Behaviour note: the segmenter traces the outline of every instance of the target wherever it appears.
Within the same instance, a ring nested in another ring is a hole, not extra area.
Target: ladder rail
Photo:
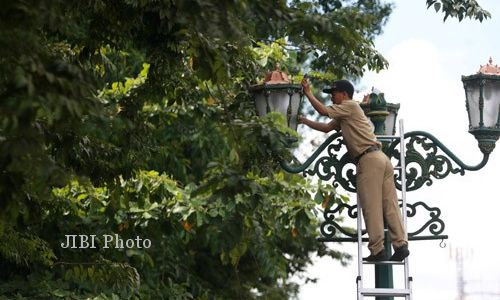
[[[362,209],[361,202],[359,198],[358,193],[356,193],[357,199],[358,210],[357,219],[357,226],[358,248],[358,266],[357,289],[357,298],[358,300],[362,300],[363,296],[361,292],[363,288],[363,271],[362,242]]]
[[[407,212],[406,189],[406,171],[405,150],[406,152],[404,141],[405,137],[404,124],[402,118],[399,122],[400,144],[400,165],[401,183],[402,189],[401,187],[402,201],[402,211],[403,223],[406,234],[408,232],[407,228]],[[405,289],[410,289],[410,294],[405,298],[410,300],[412,295],[411,294],[410,282],[409,275],[409,263],[408,258],[405,258],[404,263],[404,273]]]
[[[412,287],[411,283],[413,279],[409,275],[409,271],[408,258],[405,258],[403,262],[392,262],[388,261],[375,263],[367,263],[363,262],[362,251],[362,227],[363,223],[362,216],[362,206],[358,194],[357,197],[357,203],[358,207],[357,222],[358,254],[358,275],[356,279],[357,289],[357,299],[362,300],[366,296],[386,296],[403,297],[407,300],[412,300]],[[377,264],[400,265],[404,265],[404,289],[386,288],[364,288],[363,283],[363,264]],[[407,214],[406,191],[406,172],[405,149],[404,141],[405,136],[403,121],[402,118],[399,122],[399,135],[389,136],[391,135],[378,135],[377,139],[384,141],[400,140],[400,165],[393,168],[401,173],[402,190],[401,188],[403,224],[406,233],[407,231]]]

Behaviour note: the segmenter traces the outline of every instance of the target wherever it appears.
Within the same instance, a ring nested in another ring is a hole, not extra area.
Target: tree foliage
[[[236,1],[180,0],[158,1],[138,0],[38,1],[4,1],[0,15],[0,199],[0,299],[284,299],[295,295],[299,286],[289,280],[292,275],[301,273],[310,262],[310,254],[328,255],[345,263],[349,255],[328,248],[316,241],[319,204],[328,205],[327,199],[342,201],[331,188],[321,187],[314,202],[309,192],[317,188],[300,176],[282,173],[278,167],[277,158],[291,159],[286,134],[295,134],[287,129],[281,116],[273,114],[261,119],[255,116],[248,87],[276,62],[283,62],[292,74],[308,69],[321,75],[316,83],[343,76],[359,77],[368,69],[379,70],[387,63],[373,47],[373,38],[380,33],[392,7],[377,1]],[[138,237],[151,240],[151,247],[103,248],[103,236],[115,234],[126,240]],[[66,235],[96,235],[97,247],[84,249],[62,248]]]
[[[479,5],[476,0],[427,0],[427,4],[428,8],[433,7],[436,12],[442,11],[445,15],[444,16],[443,21],[446,21],[450,16],[456,18],[460,21],[467,17],[471,19],[475,19],[481,22],[486,19],[491,18],[491,14],[486,10]]]

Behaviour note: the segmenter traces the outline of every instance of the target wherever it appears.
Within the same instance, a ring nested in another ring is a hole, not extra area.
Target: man
[[[381,150],[381,143],[377,141],[371,121],[365,115],[358,102],[352,100],[354,89],[352,84],[346,80],[336,80],[331,87],[323,90],[326,94],[331,92],[332,106],[325,106],[312,94],[309,81],[305,78],[302,82],[304,93],[312,105],[320,115],[327,116],[334,119],[328,123],[316,122],[303,117],[299,117],[299,122],[319,131],[327,132],[340,129],[349,153],[357,163],[357,192],[360,201],[369,238],[368,247],[371,253],[364,261],[383,261],[387,259],[384,249],[384,218],[387,223],[395,252],[389,259],[393,261],[401,261],[409,255],[408,244],[398,203],[394,180],[394,171],[391,161]]]

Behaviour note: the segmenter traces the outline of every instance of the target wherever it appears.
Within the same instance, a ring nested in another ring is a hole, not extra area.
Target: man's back
[[[374,128],[371,122],[365,115],[358,102],[351,100],[345,100],[340,104],[328,107],[328,115],[339,123],[347,148],[352,157],[357,157],[370,147],[376,145],[380,146],[380,144],[377,140],[375,135],[373,132]]]

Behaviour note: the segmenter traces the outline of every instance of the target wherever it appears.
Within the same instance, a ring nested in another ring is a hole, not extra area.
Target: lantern
[[[469,132],[474,135],[478,142],[479,148],[483,153],[488,154],[492,152],[500,134],[500,68],[492,63],[491,57],[489,63],[481,67],[477,74],[466,76],[462,76],[466,97],[466,105],[469,121]]]
[[[259,116],[263,116],[270,112],[278,112],[286,117],[288,127],[294,130],[297,130],[298,120],[298,115],[303,97],[301,85],[291,83],[286,73],[280,70],[279,64],[277,64],[275,70],[268,73],[263,83],[261,84],[251,86],[250,90],[254,95],[256,111]]]

